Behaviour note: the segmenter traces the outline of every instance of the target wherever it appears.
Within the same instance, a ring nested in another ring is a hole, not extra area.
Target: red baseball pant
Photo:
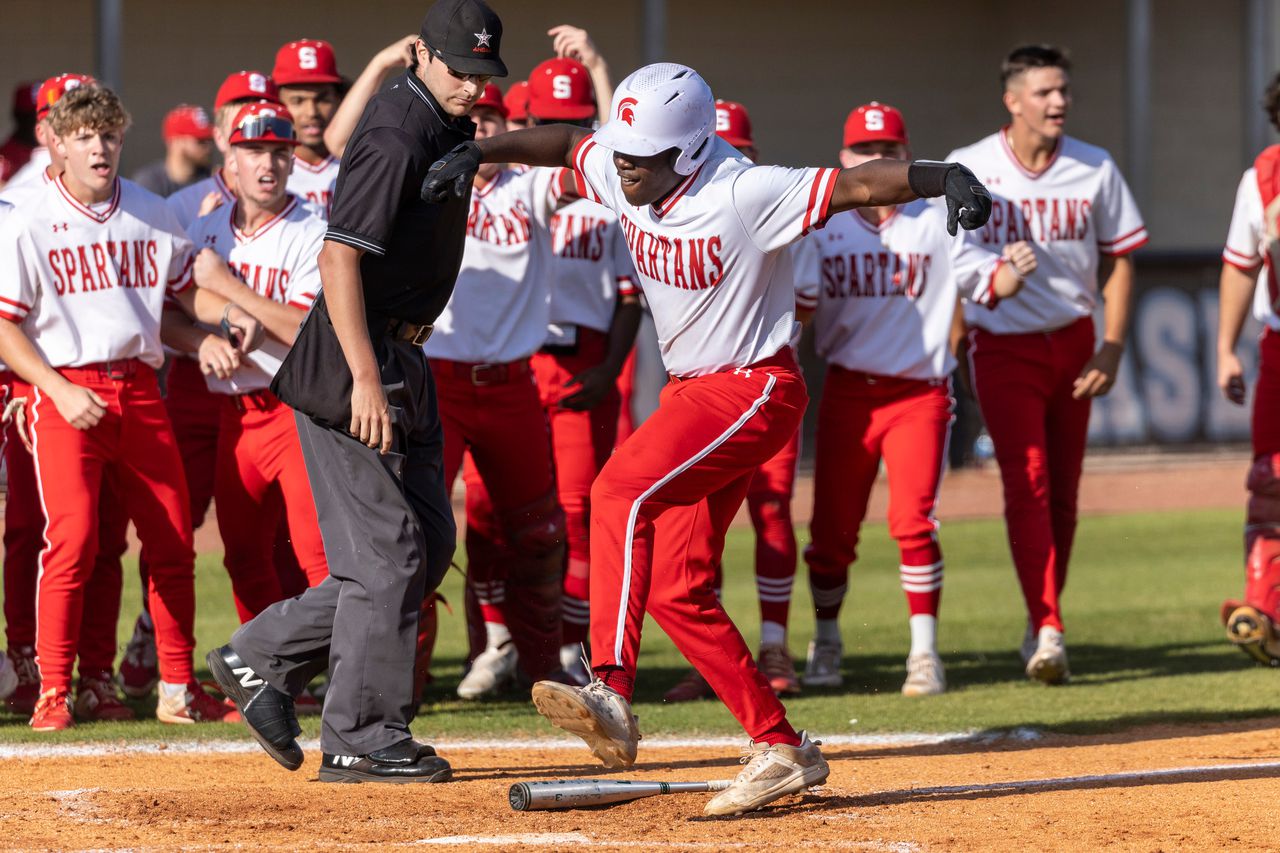
[[[746,500],[756,537],[755,552],[755,566],[757,589],[762,622],[771,622],[786,626],[789,618],[789,609],[797,562],[797,545],[791,509],[801,432],[798,428],[782,449],[753,473],[749,483]]]
[[[1043,333],[996,335],[977,329],[971,330],[969,354],[972,380],[1001,472],[1009,544],[1033,631],[1047,625],[1062,630],[1060,596],[1065,584],[1077,520],[1078,490],[1086,444],[1091,401],[1072,398],[1073,383],[1094,351],[1094,328],[1091,318],[1083,318],[1065,328]]]
[[[34,646],[36,637],[36,608],[40,553],[44,546],[45,519],[40,504],[34,462],[18,436],[16,426],[11,425],[6,431],[4,450],[7,473],[7,493],[5,513],[4,604],[8,647]],[[98,554],[86,588],[87,597],[95,605],[84,610],[81,621],[79,648],[79,669],[82,676],[96,676],[113,671],[116,648],[116,628],[119,615],[122,579],[121,559],[127,548],[128,517],[111,478],[105,478],[98,510]],[[15,385],[15,395],[32,399],[30,387],[20,382]]]
[[[787,725],[785,710],[757,668],[750,651],[715,594],[716,570],[722,555],[727,528],[746,495],[752,473],[788,444],[799,425],[808,399],[804,383],[789,348],[752,366],[669,383],[661,393],[659,409],[609,458],[591,491],[591,632],[593,669],[627,698],[631,697],[644,616],[648,612],[720,697],[753,740],[763,740]]]
[[[953,405],[947,382],[878,376],[829,365],[820,406],[816,447],[813,518],[810,526],[811,544],[805,549],[817,619],[836,619],[847,589],[848,566],[856,560],[860,530],[882,459],[887,469],[889,495],[888,526],[900,549],[900,579],[911,615],[938,615],[944,567],[934,514],[946,456]]]
[[[564,518],[555,497],[555,483],[548,425],[527,360],[491,365],[478,365],[435,359],[429,361],[435,378],[444,437],[444,480],[451,489],[468,450],[488,496],[469,495],[465,542],[468,558],[468,594],[481,599],[480,608],[485,621],[505,621],[510,627],[523,670],[530,678],[539,679],[558,666],[564,555]],[[520,606],[503,608],[510,587],[519,587],[510,594]],[[473,653],[478,638],[473,624]]]
[[[125,509],[152,556],[149,593],[161,678],[173,684],[193,681],[194,558],[190,520],[180,456],[160,395],[154,370],[134,360],[103,366],[59,370],[68,380],[93,390],[107,402],[107,412],[98,426],[82,431],[71,427],[38,389],[33,392],[30,417],[40,501],[47,518],[38,589],[36,646],[43,690],[69,688],[88,584],[98,552],[98,508],[103,480],[109,470],[114,474]]]
[[[539,353],[530,360],[551,432],[558,500],[564,511],[568,557],[564,586],[564,643],[578,643],[586,641],[589,627],[589,529],[591,485],[609,458],[616,443],[621,397],[614,387],[599,404],[586,412],[560,408],[559,401],[578,389],[565,386],[576,375],[603,362],[607,353],[608,335],[598,331],[579,327],[577,352],[571,355]]]
[[[626,440],[636,429],[632,407],[635,387],[636,355],[636,349],[634,344],[619,374],[616,385],[619,395],[619,411],[616,440],[618,444]]]
[[[1255,459],[1280,452],[1280,334],[1268,328],[1263,333],[1259,341],[1260,361],[1251,420],[1251,432],[1253,455]]]
[[[317,585],[329,575],[315,505],[299,441],[294,413],[268,390],[235,396],[223,395],[214,494],[217,517],[225,548],[224,562],[231,580],[236,609],[243,624],[286,595],[273,558],[282,512],[292,549],[310,587]]]

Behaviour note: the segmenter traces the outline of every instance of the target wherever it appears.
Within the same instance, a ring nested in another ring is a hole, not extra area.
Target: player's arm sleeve
[[[577,190],[580,196],[594,202],[610,207],[610,195],[607,191],[611,171],[616,176],[616,171],[611,168],[611,151],[595,143],[591,135],[582,138],[572,151],[573,172]]]
[[[410,187],[415,175],[413,143],[406,133],[394,128],[373,128],[356,138],[346,152],[342,163],[341,192],[337,192],[330,214],[328,230],[324,239],[346,244],[377,255],[385,254],[402,201],[410,191],[417,194],[419,187]]]
[[[1104,171],[1101,190],[1094,212],[1099,253],[1104,255],[1119,256],[1128,254],[1145,244],[1148,240],[1148,234],[1133,196],[1114,162],[1107,158],[1102,167]]]
[[[796,307],[806,310],[814,310],[818,307],[821,283],[821,270],[822,256],[817,236],[811,235],[794,244],[790,249],[793,273]]]
[[[0,220],[0,318],[19,324],[25,320],[36,301],[38,293],[36,272],[29,242],[24,233],[19,217],[10,215]]]
[[[1251,169],[1244,174],[1238,188],[1234,208],[1222,257],[1224,262],[1246,272],[1253,272],[1262,261],[1260,250],[1262,241],[1263,207],[1255,171]]]
[[[951,275],[959,295],[967,301],[993,310],[1001,300],[994,290],[994,278],[1005,262],[1002,255],[975,242],[971,236],[962,231],[954,237],[945,234],[942,224],[946,220],[941,208],[938,234],[947,244],[946,256],[951,266]]]
[[[639,284],[632,257],[620,223],[615,221],[608,226],[610,237],[612,268],[617,286],[617,292],[620,297],[639,293]]]
[[[177,222],[176,217],[170,216],[169,231],[172,250],[166,281],[166,287],[169,295],[181,293],[195,284],[193,267],[195,254],[193,242]]]
[[[742,170],[735,176],[732,188],[733,205],[745,229],[758,248],[765,252],[775,251],[791,243],[825,222],[839,169],[831,168],[791,168],[776,166],[758,166]]]
[[[286,289],[285,298],[288,305],[305,311],[310,309],[320,289],[321,283],[318,260],[325,236],[325,229],[318,225],[302,250],[299,264],[294,270]]]

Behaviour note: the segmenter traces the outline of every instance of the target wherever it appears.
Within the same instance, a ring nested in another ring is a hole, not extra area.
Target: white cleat
[[[1070,678],[1067,656],[1062,632],[1050,626],[1043,626],[1039,632],[1036,650],[1027,662],[1025,671],[1028,678],[1050,685],[1058,685],[1066,683]]]
[[[637,718],[632,714],[630,703],[599,680],[595,680],[585,687],[575,687],[551,681],[539,681],[532,687],[532,698],[537,711],[556,727],[582,738],[597,758],[610,770],[631,767],[635,763],[640,737]]]
[[[592,681],[592,675],[583,656],[583,649],[581,644],[573,643],[562,646],[559,653],[561,667],[565,674],[573,680],[577,686],[587,686]]]
[[[843,654],[842,643],[820,642],[815,640],[809,643],[805,672],[802,679],[804,685],[810,687],[837,687],[842,685],[843,681],[840,668]]]
[[[508,640],[500,646],[487,648],[473,661],[470,669],[458,685],[456,693],[459,697],[466,700],[474,700],[497,695],[514,681],[518,659],[518,654],[512,641]]]
[[[829,776],[829,766],[817,748],[820,742],[810,740],[806,732],[801,732],[802,743],[797,747],[752,743],[744,752],[742,761],[747,765],[728,787],[710,800],[705,807],[704,813],[712,816],[740,814],[757,809],[779,798],[800,792],[809,787],[822,784]]]
[[[944,667],[936,652],[923,652],[909,656],[907,660],[907,677],[901,689],[902,694],[906,696],[923,696],[943,694],[946,690],[946,681]]]
[[[0,700],[7,699],[17,688],[19,681],[19,677],[16,669],[7,654],[0,654]]]

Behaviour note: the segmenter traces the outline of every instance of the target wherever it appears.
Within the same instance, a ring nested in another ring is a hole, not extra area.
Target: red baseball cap
[[[529,85],[527,81],[518,81],[509,87],[504,97],[504,103],[508,111],[508,120],[523,121],[529,119],[528,108],[530,98],[529,91]]]
[[[224,105],[244,100],[259,100],[264,99],[278,102],[279,98],[278,88],[270,77],[258,71],[244,70],[229,75],[220,86],[215,97],[215,110],[220,110]]]
[[[257,142],[279,143],[293,146],[299,144],[291,114],[284,106],[266,99],[244,105],[236,114],[228,141],[229,145]]]
[[[17,85],[13,92],[13,100],[12,111],[15,116],[22,115],[32,115],[36,113],[37,94],[43,81],[36,81],[25,81]]]
[[[84,85],[96,85],[97,81],[92,76],[73,73],[65,73],[45,80],[40,86],[36,95],[36,113],[37,119],[44,119],[52,107],[68,91]]]
[[[339,84],[345,82],[338,73],[335,54],[332,45],[324,40],[301,39],[286,44],[277,51],[272,77],[277,86],[286,86],[316,84]]]
[[[748,113],[743,105],[734,101],[717,100],[715,104],[716,112],[716,131],[719,136],[731,145],[736,147],[749,146],[754,147],[751,122]]]
[[[488,83],[480,96],[473,105],[472,110],[480,108],[490,108],[496,110],[504,119],[508,117],[509,113],[503,99],[502,92],[496,84]]]
[[[893,107],[874,101],[853,110],[847,118],[844,127],[844,148],[863,142],[886,141],[907,144],[908,138],[904,120],[900,111]]]
[[[181,104],[173,109],[165,116],[162,126],[162,136],[165,142],[178,137],[191,137],[201,140],[210,140],[213,136],[211,119],[203,107],[187,104]]]
[[[582,120],[596,115],[597,109],[594,88],[588,71],[583,64],[571,58],[563,57],[546,60],[531,70],[528,83],[528,113],[540,119],[559,120]]]

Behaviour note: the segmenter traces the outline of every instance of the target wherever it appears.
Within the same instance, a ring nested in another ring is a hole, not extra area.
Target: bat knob
[[[528,810],[531,800],[531,792],[527,783],[518,783],[512,785],[509,790],[509,801],[513,810],[520,811]]]

